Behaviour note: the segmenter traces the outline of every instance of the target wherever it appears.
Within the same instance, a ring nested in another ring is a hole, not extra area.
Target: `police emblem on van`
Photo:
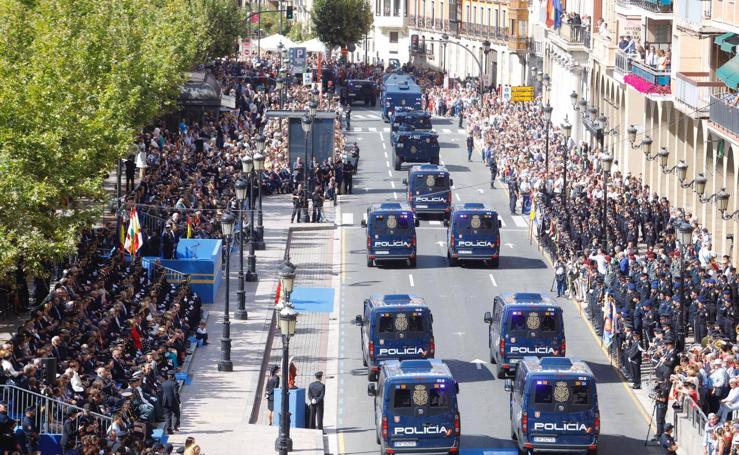
[[[549,354],[556,355],[556,351],[550,347],[535,347],[515,346],[511,346],[511,353],[516,354],[532,354],[536,355]]]

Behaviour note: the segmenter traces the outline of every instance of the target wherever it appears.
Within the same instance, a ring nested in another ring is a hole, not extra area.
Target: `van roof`
[[[406,378],[410,377],[415,378],[424,377],[445,377],[454,379],[448,366],[439,359],[429,359],[409,360],[399,361],[394,359],[385,361],[382,364],[385,370],[387,378],[393,378],[397,377]]]
[[[497,214],[497,212],[483,203],[475,202],[467,202],[461,203],[454,203],[452,206],[453,211],[478,211],[493,212]]]
[[[436,172],[443,172],[448,174],[449,172],[445,166],[432,164],[422,164],[420,165],[413,165],[409,170],[409,174],[421,173]]]
[[[409,203],[405,201],[400,201],[398,202],[386,202],[372,203],[369,208],[370,212],[379,212],[412,211]]]
[[[378,307],[393,307],[391,306],[400,307],[408,306],[421,307],[427,307],[424,299],[412,294],[374,294],[369,299]]]
[[[508,292],[507,292],[503,292],[497,296],[503,301],[505,305],[531,305],[552,306],[559,307],[559,304],[551,299],[539,293]]]
[[[550,373],[561,374],[586,375],[594,378],[592,371],[585,362],[564,357],[546,357],[540,358],[532,356],[526,356],[522,361],[528,371],[532,373]]]

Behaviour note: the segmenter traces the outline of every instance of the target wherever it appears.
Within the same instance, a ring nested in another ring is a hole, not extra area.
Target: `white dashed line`
[[[451,134],[451,130],[447,128],[443,128],[445,129],[442,129],[442,132],[446,134]]]
[[[388,156],[387,152],[384,152],[384,155],[387,160]]]
[[[433,220],[429,221],[429,224],[432,225],[440,225],[441,223],[441,221],[437,220]]]
[[[478,189],[478,191],[480,194],[484,194],[484,190],[482,189]]]
[[[391,185],[394,190],[396,187],[395,182],[393,181],[391,181]]]
[[[387,148],[385,143],[383,141],[382,143],[383,149],[386,149]],[[387,158],[387,153],[385,153],[385,154]]]
[[[388,171],[388,175],[391,177],[392,177],[392,173],[389,169]]]
[[[353,213],[342,213],[342,217],[341,222],[342,225],[353,225]]]
[[[464,129],[458,129],[458,133],[461,134],[467,134],[466,130]]]
[[[371,132],[377,132],[377,128],[373,127],[369,127],[368,130]]]
[[[455,193],[455,199],[456,197],[457,201],[460,201],[461,200],[459,194],[457,193]]]
[[[514,223],[517,227],[526,227],[528,226],[526,222],[523,218],[522,216],[512,216]]]
[[[413,276],[414,275],[410,274],[408,275],[410,286],[413,287],[415,286]]]
[[[489,273],[489,277],[491,281],[493,286],[496,287],[498,286],[496,281],[492,274],[493,273]]]
[[[390,128],[388,127],[384,128],[383,127],[383,132],[390,132]]]
[[[389,160],[386,160],[386,165],[389,169],[390,165]]]
[[[393,192],[393,196],[396,201],[398,198],[397,192]]]

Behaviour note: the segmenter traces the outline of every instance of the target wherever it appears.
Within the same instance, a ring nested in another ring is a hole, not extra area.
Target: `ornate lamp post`
[[[563,168],[563,189],[561,194],[562,200],[562,204],[566,214],[567,212],[567,161],[569,153],[568,145],[567,143],[571,136],[572,125],[568,121],[566,116],[561,128],[565,140],[565,144],[563,148],[564,167]]]
[[[295,267],[287,261],[280,271],[281,288],[285,294],[285,303],[279,311],[278,316],[279,326],[282,337],[282,362],[283,380],[281,383],[281,398],[280,431],[279,436],[276,442],[276,447],[280,455],[285,455],[292,450],[292,442],[290,435],[289,393],[286,379],[288,374],[289,366],[288,362],[289,356],[289,341],[296,331],[297,314],[290,302],[290,296],[293,288],[295,275]]]
[[[254,211],[253,207],[254,201],[254,197],[252,196],[253,186],[254,160],[251,155],[245,155],[242,159],[242,169],[248,180],[248,186],[249,190],[246,196],[248,203],[247,207],[249,216],[248,244],[249,250],[247,261],[247,266],[248,268],[245,276],[245,280],[251,282],[255,282],[259,280],[255,269],[256,259],[254,252]],[[242,226],[242,235],[246,235],[246,233]]]
[[[230,272],[231,240],[235,221],[235,217],[229,213],[225,213],[221,220],[221,228],[224,239],[226,243],[226,255],[225,304],[223,322],[223,333],[221,341],[221,359],[218,364],[218,370],[229,372],[233,371],[233,365],[230,357],[231,351],[230,326],[229,314]]]
[[[265,148],[266,138],[260,133],[256,138],[257,153],[253,156],[254,162],[254,171],[256,172],[258,188],[258,206],[256,232],[256,241],[255,248],[258,250],[265,250],[263,218],[262,201],[262,173],[264,170],[264,164],[265,158],[263,153]]]
[[[247,320],[248,314],[245,305],[245,285],[244,262],[244,239],[245,235],[243,211],[248,185],[244,180],[240,179],[235,183],[236,196],[239,206],[239,226],[240,224],[239,241],[240,245],[239,252],[239,285],[237,293],[238,299],[238,306],[233,317],[238,320]],[[247,156],[242,159],[242,167],[245,160],[249,157]]]

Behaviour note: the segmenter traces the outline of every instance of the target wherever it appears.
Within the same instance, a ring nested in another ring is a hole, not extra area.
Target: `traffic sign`
[[[534,100],[534,86],[515,86],[511,88],[511,101],[516,102],[528,102]]]

